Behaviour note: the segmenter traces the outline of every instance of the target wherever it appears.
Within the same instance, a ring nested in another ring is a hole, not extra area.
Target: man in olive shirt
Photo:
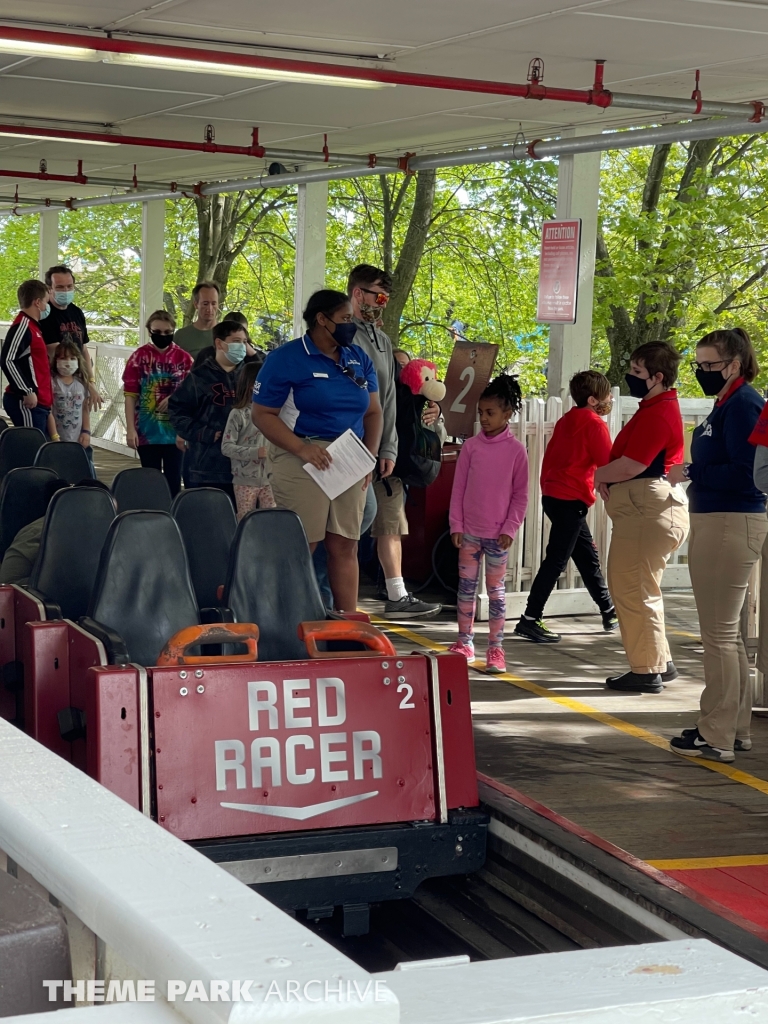
[[[217,322],[219,310],[220,290],[217,283],[209,281],[204,281],[197,284],[192,292],[192,299],[196,312],[195,319],[191,324],[176,331],[173,341],[195,358],[201,350],[209,346],[213,346],[212,328]]]

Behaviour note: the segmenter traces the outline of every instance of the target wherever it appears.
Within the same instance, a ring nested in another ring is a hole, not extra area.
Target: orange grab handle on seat
[[[259,629],[257,625],[248,623],[216,623],[191,626],[177,632],[166,644],[157,661],[157,666],[220,663],[256,662],[257,658],[257,643],[259,636]],[[243,643],[249,651],[245,654],[212,656],[208,655],[196,656],[188,655],[187,651],[198,645],[219,644],[226,643]]]
[[[301,623],[298,628],[299,638],[305,642],[310,657],[320,659],[352,657],[396,657],[396,650],[387,636],[369,622],[333,619]],[[367,650],[363,652],[359,651],[340,651],[320,652],[317,646],[318,641],[335,641],[348,640],[364,644]]]

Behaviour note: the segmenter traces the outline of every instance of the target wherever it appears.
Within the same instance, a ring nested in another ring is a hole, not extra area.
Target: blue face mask
[[[67,306],[74,301],[74,289],[67,291],[55,291],[54,294],[56,304],[63,307]]]
[[[358,329],[356,324],[343,322],[334,324],[334,329],[332,333],[334,339],[340,347],[347,347],[351,346],[353,342]]]
[[[227,357],[232,364],[237,365],[242,362],[246,355],[246,345],[242,342],[232,342],[228,344]]]
[[[50,303],[40,313],[39,321],[41,321],[48,317],[50,313]]]

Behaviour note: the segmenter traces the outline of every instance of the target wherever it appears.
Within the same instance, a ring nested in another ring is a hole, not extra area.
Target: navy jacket
[[[760,415],[764,402],[756,390],[748,384],[743,384],[721,404],[716,404],[707,419],[694,430],[691,450],[693,459],[689,472],[691,484],[688,490],[691,513],[729,512],[760,513],[766,511],[766,496],[756,488],[753,479],[755,449],[748,439]]]

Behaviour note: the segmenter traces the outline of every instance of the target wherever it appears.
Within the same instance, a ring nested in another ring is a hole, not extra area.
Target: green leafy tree
[[[759,348],[765,347],[768,209],[765,198],[768,181],[768,144],[760,135],[734,139],[713,139],[603,155],[595,312],[595,354],[613,382],[622,385],[632,349],[653,339],[671,342],[685,352],[691,352],[699,336],[714,327],[740,323],[752,333]],[[697,393],[687,368],[682,375],[683,388]]]

